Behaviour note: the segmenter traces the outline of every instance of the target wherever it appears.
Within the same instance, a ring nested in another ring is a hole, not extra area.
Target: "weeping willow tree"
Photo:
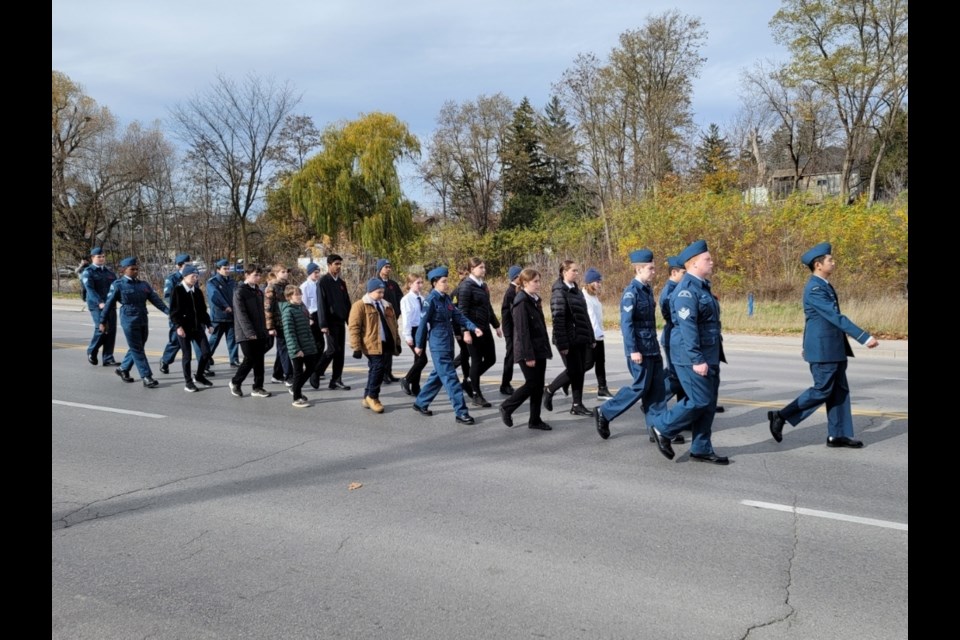
[[[384,255],[413,238],[412,205],[402,194],[397,166],[403,159],[416,160],[420,154],[419,140],[394,115],[375,112],[361,116],[358,120],[328,127],[322,135],[322,151],[310,159],[291,181],[291,204],[295,212],[307,215],[318,233],[335,238],[343,233],[366,252]]]

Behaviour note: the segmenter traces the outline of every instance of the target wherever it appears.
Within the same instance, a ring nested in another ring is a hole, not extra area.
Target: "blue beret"
[[[102,255],[103,253],[103,249],[99,247],[95,247],[91,249],[90,254],[91,256]]]
[[[219,260],[215,263],[216,268],[221,268],[229,265],[230,264],[229,260],[228,260],[224,258]]]
[[[699,255],[708,251],[706,240],[698,240],[687,246],[678,256],[679,261],[684,264],[689,260]]]
[[[442,265],[437,267],[432,270],[427,274],[428,280],[432,283],[436,279],[449,276],[449,269],[445,266]]]
[[[522,271],[522,267],[518,265],[514,265],[509,267],[508,274],[508,278],[511,282],[518,277]]]
[[[178,265],[191,261],[191,255],[184,253],[176,256],[175,263]]]
[[[138,264],[136,257],[127,257],[121,260],[119,264],[120,268],[126,268],[132,266],[134,266]]]
[[[377,261],[376,266],[376,273],[379,274],[383,267],[388,265],[392,266],[390,260],[385,258],[382,258]]]
[[[308,276],[320,269],[319,265],[313,262],[309,262],[306,268],[306,271]]]
[[[199,275],[199,272],[197,268],[191,264],[187,264],[182,270],[181,273],[184,277],[191,274],[195,274]]]
[[[584,280],[586,284],[602,281],[602,276],[600,272],[595,268],[591,267],[586,271]]]
[[[630,263],[644,263],[653,262],[653,254],[651,250],[647,249],[638,249],[629,254]]]
[[[813,247],[801,256],[801,262],[805,265],[809,267],[811,266],[814,259],[823,255],[832,254],[832,245],[827,242],[822,242]]]
[[[670,268],[675,269],[684,269],[684,265],[683,261],[681,261],[679,256],[671,256],[667,258],[667,263]]]
[[[366,285],[366,291],[367,293],[375,291],[375,290],[385,288],[385,284],[383,280],[379,278],[371,278]]]

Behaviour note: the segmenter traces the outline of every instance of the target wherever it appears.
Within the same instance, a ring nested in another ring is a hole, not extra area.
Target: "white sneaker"
[[[261,388],[255,388],[251,391],[251,395],[255,397],[264,397],[264,398],[272,396],[271,392],[265,390]]]
[[[306,398],[301,398],[292,402],[292,407],[302,408],[309,407],[310,405]]]
[[[193,393],[198,392],[198,389],[193,382],[186,382],[184,389],[187,392]]]
[[[243,395],[240,385],[230,382],[229,386],[231,394],[236,397],[242,397]]]
[[[275,377],[272,376],[270,382],[274,384],[282,384],[284,381]]]

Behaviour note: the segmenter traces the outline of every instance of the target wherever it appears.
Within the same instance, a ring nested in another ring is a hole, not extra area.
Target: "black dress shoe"
[[[409,396],[413,395],[411,387],[409,382],[406,378],[402,378],[399,382],[402,389],[405,394]]]
[[[553,412],[553,392],[549,391],[549,387],[545,387],[543,398],[543,405],[546,410]]]
[[[158,382],[150,376],[148,376],[142,379],[143,386],[147,388],[154,388],[160,385]]]
[[[391,374],[388,375],[384,377],[384,381],[389,384],[390,383],[395,383],[400,381],[401,380],[397,377]]]
[[[432,410],[426,409],[422,407],[415,403],[413,403],[412,408],[418,413],[425,416],[432,416],[433,414]]]
[[[681,434],[679,434],[670,439],[672,444],[685,444],[685,437]],[[648,428],[649,434],[649,442],[654,443],[656,442],[656,436],[652,429]]]
[[[509,396],[513,394],[514,388],[510,385],[500,385],[499,391],[502,395]]]
[[[98,364],[98,360],[96,355],[94,354],[88,354],[87,359],[88,363],[94,366]]]
[[[115,367],[119,366],[119,362],[118,364],[111,356],[111,358],[105,359],[103,360],[102,365],[104,367]]]
[[[528,424],[528,428],[531,429],[542,430],[547,431],[552,430],[552,427],[546,423],[541,421],[541,422],[533,424]]]
[[[329,389],[334,390],[350,390],[351,388],[350,386],[346,385],[341,381],[337,380],[330,383],[329,385]],[[318,385],[319,387],[319,382]]]
[[[720,456],[715,453],[705,454],[695,454],[691,453],[691,458],[701,461],[721,465],[729,465],[729,458],[726,456]]]
[[[129,383],[133,383],[134,381],[133,377],[126,371],[119,367],[115,369],[116,376],[117,375],[125,382]]]
[[[768,411],[767,416],[769,423],[769,430],[774,440],[778,443],[782,441],[782,432],[785,421],[780,415],[779,411]]]
[[[609,422],[603,415],[598,406],[594,410],[594,415],[597,431],[602,439],[608,439],[610,435]]]
[[[587,416],[593,416],[592,411],[581,404],[574,404],[569,411],[570,415]]]
[[[215,372],[208,366],[206,370],[204,371],[204,375],[210,377],[215,377]]]
[[[232,368],[239,368],[241,363],[238,361],[233,361],[229,363],[229,366]]]
[[[161,361],[159,368],[160,372],[164,374],[169,374],[169,366],[168,364]]]
[[[461,386],[463,391],[468,397],[473,398],[475,393],[472,386],[470,380],[466,378],[462,381]]]
[[[716,413],[723,413],[725,412],[725,408],[721,405],[718,405],[715,410]]]
[[[826,444],[828,447],[835,448],[839,447],[858,448],[862,448],[863,445],[862,441],[857,440],[845,437],[828,437]]]
[[[492,406],[490,402],[489,402],[483,397],[482,393],[476,392],[472,400],[472,404],[478,407],[484,408],[488,408]]]
[[[460,416],[458,415],[455,419],[457,423],[467,425],[471,425],[475,424],[474,418],[469,415]]]
[[[315,374],[311,374],[311,375],[308,382],[312,388],[316,390],[319,389],[319,383],[320,385],[319,379]]]
[[[670,439],[663,436],[654,428],[653,429],[655,440],[659,450],[669,461],[676,457],[671,445]]]
[[[505,407],[501,405],[498,410],[500,414],[501,419],[507,427],[513,427],[514,423],[510,414],[506,412]]]

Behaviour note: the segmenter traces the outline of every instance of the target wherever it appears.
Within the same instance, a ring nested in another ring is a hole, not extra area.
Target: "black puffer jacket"
[[[512,307],[511,312],[513,326],[512,331],[514,361],[518,363],[530,360],[543,360],[553,358],[540,299],[535,300],[523,290],[516,294]]]
[[[588,345],[594,342],[594,335],[583,293],[576,285],[569,289],[560,277],[552,286],[551,294],[552,332],[553,342],[559,350],[563,351],[579,345]]]

